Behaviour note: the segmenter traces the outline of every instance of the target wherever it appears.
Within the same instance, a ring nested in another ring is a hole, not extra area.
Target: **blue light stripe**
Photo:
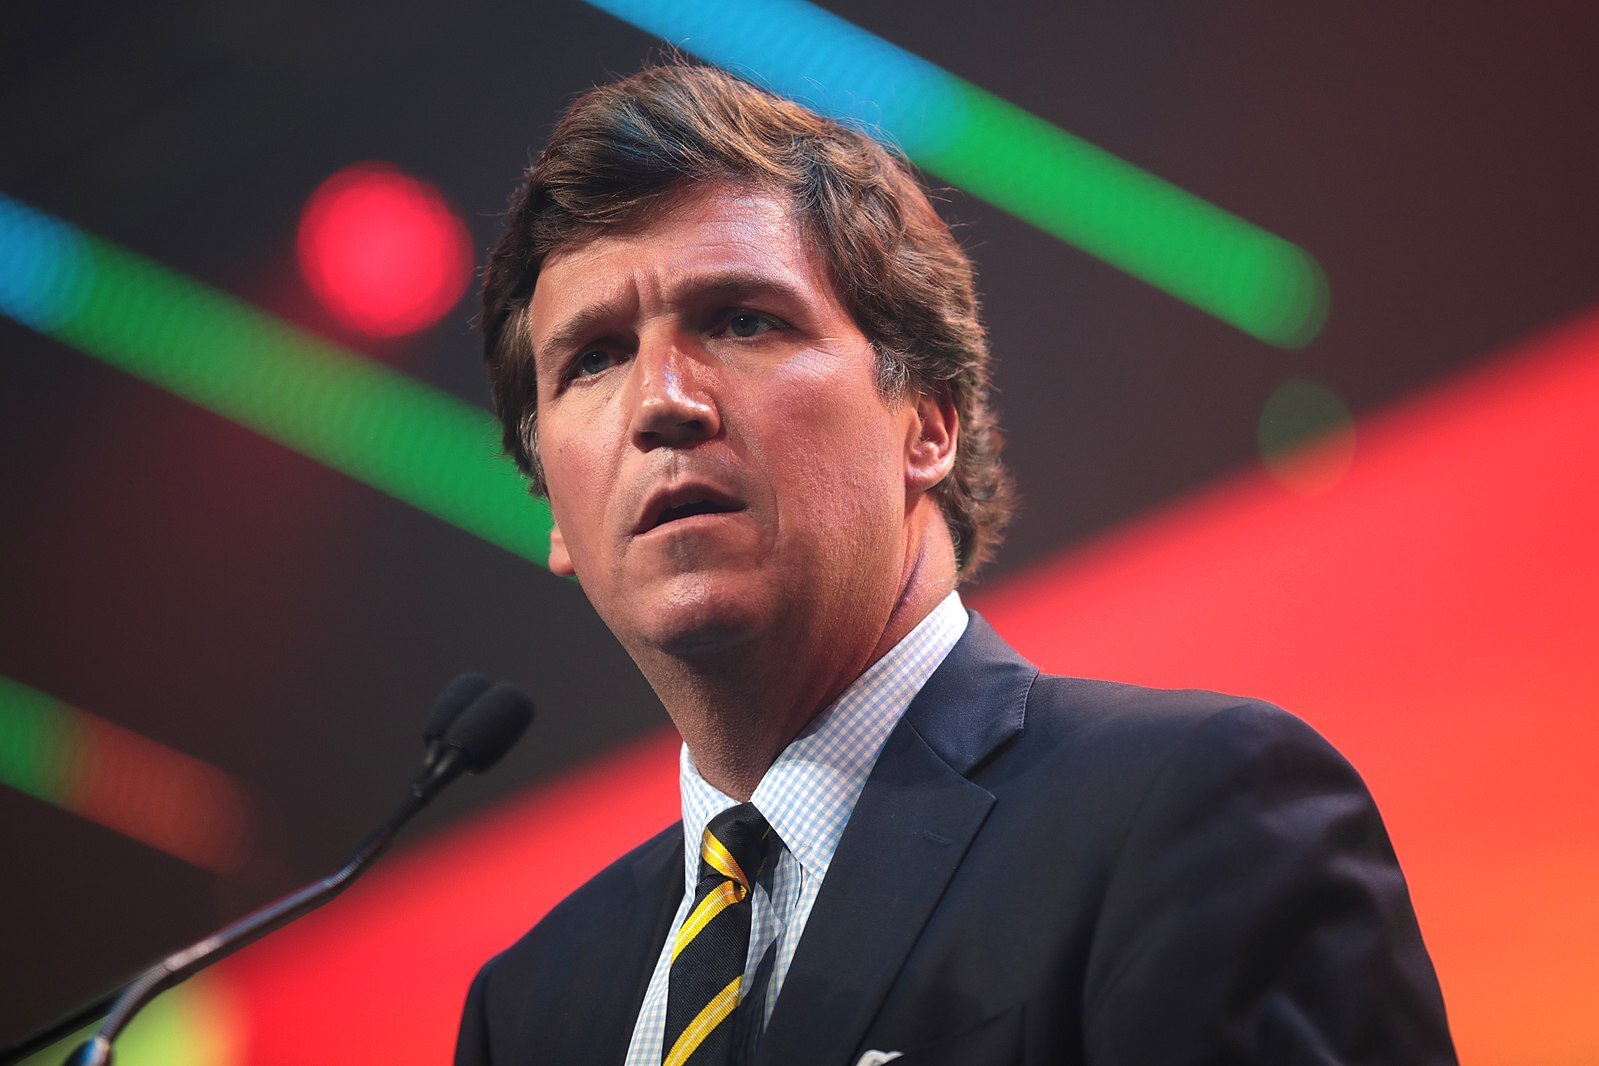
[[[1085,141],[805,0],[586,0],[593,5],[684,50],[897,145],[926,170],[1115,267],[1268,343],[1297,348],[1315,338],[1325,320],[1329,295],[1325,277],[1317,261],[1294,245]]]
[[[18,321],[536,563],[546,566],[551,517],[546,503],[529,497],[524,480],[498,447],[500,428],[490,413],[205,285],[0,193],[0,312]]]

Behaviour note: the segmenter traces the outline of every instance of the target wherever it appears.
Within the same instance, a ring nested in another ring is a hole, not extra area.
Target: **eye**
[[[570,376],[574,378],[591,377],[602,373],[616,364],[619,358],[613,353],[604,349],[591,349],[584,352],[575,359],[571,367]]]
[[[749,310],[736,310],[729,315],[726,321],[726,331],[734,337],[747,339],[781,327],[781,323],[769,315]]]

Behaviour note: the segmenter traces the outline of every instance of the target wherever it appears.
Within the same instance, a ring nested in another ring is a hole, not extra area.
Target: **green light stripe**
[[[958,80],[965,106],[953,112],[949,138],[925,151],[918,162],[943,179],[1035,225],[1046,232],[1251,335],[1278,346],[1301,347],[1315,337],[1325,321],[1328,304],[1327,280],[1317,262],[1300,248],[1177,187],[969,83]]]
[[[498,426],[485,411],[289,324],[220,291],[90,235],[0,194],[0,245],[12,241],[12,251],[0,255],[0,307],[17,320],[534,562],[546,565],[550,519],[547,505],[530,497],[512,462],[498,453]]]
[[[704,59],[893,141],[926,170],[1139,279],[1268,343],[1300,347],[1316,337],[1325,320],[1329,296],[1324,272],[1310,255],[1287,241],[1099,148],[806,0],[586,0],[593,5]]]
[[[231,1066],[247,1062],[247,1031],[241,1007],[223,979],[213,974],[202,975],[153,999],[117,1041],[115,1051],[116,1066]],[[76,1047],[93,1036],[101,1023],[95,1022],[21,1061],[17,1066],[59,1066]]]
[[[254,818],[251,800],[239,784],[216,767],[0,675],[0,784],[8,785],[197,867],[226,874],[235,870]]]
[[[75,783],[76,715],[72,708],[40,692],[0,675],[0,782],[53,804],[70,809]]]

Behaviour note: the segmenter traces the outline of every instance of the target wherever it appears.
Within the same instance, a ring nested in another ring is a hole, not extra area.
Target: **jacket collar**
[[[755,1060],[759,1066],[801,1066],[846,1060],[861,1039],[994,803],[994,796],[967,776],[1022,728],[1027,695],[1039,671],[1009,648],[981,618],[973,613],[966,633],[922,689],[888,739],[860,797],[813,910]]]
[[[954,772],[966,777],[999,746],[1022,730],[1027,697],[1039,670],[1010,647],[980,615],[970,611],[967,631],[907,709],[905,720]]]

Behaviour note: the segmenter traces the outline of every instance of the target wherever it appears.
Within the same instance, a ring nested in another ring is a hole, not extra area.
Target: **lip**
[[[688,481],[657,489],[646,497],[632,531],[632,536],[640,536],[698,518],[719,516],[743,511],[747,506],[735,494],[715,484],[701,481]]]

